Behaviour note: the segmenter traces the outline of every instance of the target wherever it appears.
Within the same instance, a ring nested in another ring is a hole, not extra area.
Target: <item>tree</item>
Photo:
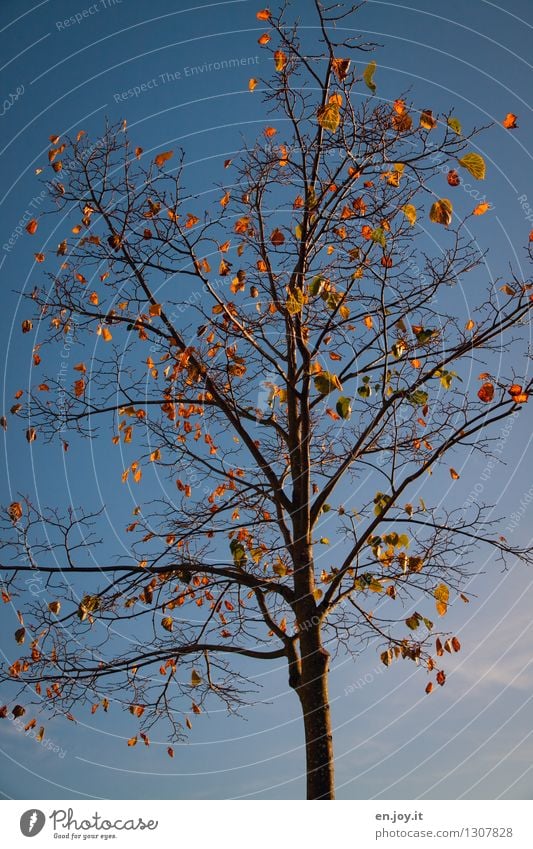
[[[432,505],[419,489],[430,472],[457,480],[449,456],[490,451],[492,425],[523,410],[531,385],[519,371],[522,326],[529,320],[531,284],[516,278],[500,287],[491,283],[473,313],[465,315],[451,287],[484,264],[471,231],[489,203],[457,214],[445,194],[457,194],[463,172],[484,180],[485,164],[474,143],[478,130],[464,131],[455,115],[416,109],[405,94],[392,103],[377,98],[374,60],[360,73],[350,64],[374,46],[339,34],[351,10],[314,3],[319,43],[301,43],[298,25],[287,25],[285,13],[257,12],[266,29],[258,43],[273,56],[272,78],[248,82],[250,91],[261,88],[272,117],[261,138],[231,163],[217,201],[209,207],[185,188],[183,155],[146,153],[130,141],[126,123],[109,127],[94,144],[82,130],[74,138],[51,137],[50,214],[71,230],[50,260],[49,285],[36,285],[29,298],[37,313],[23,322],[22,332],[40,331],[32,356],[41,373],[28,401],[10,412],[27,416],[27,441],[64,438],[68,430],[87,439],[101,439],[105,421],[130,458],[121,478],[141,498],[143,471],[156,468],[160,493],[133,510],[130,555],[102,562],[95,547],[99,513],[84,509],[42,510],[23,497],[9,506],[2,531],[4,602],[20,593],[20,578],[35,569],[47,576],[48,601],[29,603],[14,637],[24,650],[3,673],[31,702],[42,695],[47,709],[68,715],[85,703],[107,710],[112,700],[139,718],[141,740],[164,717],[169,723],[171,741],[182,737],[211,695],[235,711],[252,693],[239,659],[287,662],[288,680],[301,704],[306,744],[308,799],[334,798],[334,769],[328,686],[330,655],[377,646],[386,667],[399,658],[413,661],[428,670],[426,693],[445,682],[444,651],[460,651],[458,639],[435,624],[462,589],[472,554],[486,544],[502,557],[532,561],[531,550],[513,546],[501,535],[483,506]],[[81,354],[69,378],[46,376],[45,353],[66,341]],[[479,387],[469,376],[473,361],[485,363]],[[335,540],[334,567],[327,546]]]

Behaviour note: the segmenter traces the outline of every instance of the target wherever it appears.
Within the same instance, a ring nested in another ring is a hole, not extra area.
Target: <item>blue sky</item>
[[[82,128],[97,136],[107,115],[111,120],[126,118],[135,141],[147,150],[185,147],[188,177],[201,193],[220,180],[220,163],[240,148],[242,135],[251,140],[265,123],[264,107],[247,89],[248,77],[262,75],[255,2],[243,1],[206,4],[183,0],[85,2],[2,0],[0,27],[3,67],[0,167],[2,171],[0,259],[2,299],[3,406],[9,408],[15,391],[28,377],[31,347],[18,330],[23,317],[16,291],[34,285],[36,272],[27,238],[21,237],[5,249],[22,216],[40,201],[34,168],[44,162],[49,135]],[[357,661],[341,659],[333,665],[331,687],[339,798],[496,798],[530,798],[533,791],[531,701],[533,695],[531,573],[518,564],[505,573],[479,551],[478,576],[469,588],[479,599],[451,610],[449,625],[460,637],[464,650],[448,662],[447,686],[427,699],[414,670],[398,664],[386,671],[372,647]],[[510,132],[497,125],[478,140],[490,172],[482,188],[495,208],[478,222],[479,244],[490,246],[485,272],[493,278],[508,273],[509,261],[525,276],[522,249],[532,225],[527,219],[533,205],[530,153],[532,118],[527,102],[531,89],[530,43],[533,20],[529,0],[508,0],[504,7],[484,0],[415,3],[367,2],[353,26],[383,46],[376,52],[378,96],[393,99],[410,87],[417,102],[439,113],[453,107],[465,125],[498,124],[510,110],[518,115],[519,130]],[[302,728],[294,694],[288,691],[285,668],[274,664],[258,669],[264,702],[244,712],[244,721],[215,711],[196,720],[189,744],[177,747],[173,761],[166,757],[166,739],[155,736],[149,749],[127,749],[123,740],[136,730],[132,718],[80,715],[77,727],[59,718],[47,723],[47,738],[59,753],[28,739],[9,721],[0,722],[1,792],[10,798],[227,798],[295,798],[304,795]],[[100,473],[108,454],[96,445],[93,454],[73,439],[67,456],[56,445],[28,448],[21,433],[10,427],[2,456],[2,504],[22,491],[48,504],[78,503],[87,497],[95,507],[117,495]],[[526,414],[515,423],[505,446],[507,462],[484,476],[485,460],[473,455],[463,469],[455,493],[464,498],[482,480],[484,500],[498,504],[495,515],[523,514],[511,538],[525,542],[531,525],[530,486],[526,454],[530,428]],[[2,609],[1,628],[7,654],[13,652],[14,617]],[[199,67],[235,58],[247,60],[250,66],[200,72]],[[314,25],[308,2],[297,0],[290,5],[305,27]],[[113,507],[127,516],[126,499]],[[123,96],[143,84],[147,91]],[[77,14],[82,18],[67,26],[64,21]],[[0,690],[0,704],[9,697]]]

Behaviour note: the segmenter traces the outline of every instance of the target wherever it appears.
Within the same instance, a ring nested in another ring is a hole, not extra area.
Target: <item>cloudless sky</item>
[[[20,334],[20,321],[27,317],[16,293],[37,284],[40,272],[26,234],[8,244],[27,211],[38,210],[40,187],[33,170],[45,163],[49,135],[84,130],[97,137],[106,119],[127,119],[132,139],[147,151],[183,147],[187,157],[187,179],[199,194],[224,181],[222,164],[268,123],[260,97],[247,91],[248,78],[268,74],[257,39],[263,29],[254,16],[261,3],[244,0],[196,4],[195,0],[99,0],[92,4],[83,0],[0,0],[0,35],[2,71],[0,118],[1,217],[0,244],[2,407],[9,410],[14,392],[29,381],[32,339]],[[478,596],[470,605],[453,606],[448,625],[460,636],[464,651],[448,660],[448,684],[427,699],[415,668],[397,663],[386,671],[372,647],[356,662],[341,657],[333,663],[331,690],[339,798],[531,798],[533,791],[532,573],[518,563],[505,572],[481,551],[469,590]],[[476,140],[489,168],[487,181],[472,186],[472,208],[484,193],[494,208],[475,224],[480,246],[490,248],[484,272],[470,285],[508,275],[510,261],[519,275],[527,276],[523,248],[532,227],[533,195],[531,159],[531,54],[533,11],[530,0],[509,0],[500,4],[485,0],[388,2],[368,1],[349,25],[382,46],[376,51],[378,96],[391,101],[409,88],[418,105],[440,113],[452,108],[465,126],[497,125]],[[59,753],[28,739],[8,720],[0,721],[1,792],[8,798],[295,798],[304,796],[302,729],[296,696],[288,689],[284,664],[249,666],[262,688],[263,701],[236,718],[217,710],[196,719],[189,744],[176,747],[176,758],[168,760],[164,735],[154,737],[150,748],[127,749],[125,741],[137,728],[131,716],[79,713],[77,726],[59,718],[47,722],[47,738]],[[73,440],[67,456],[57,444],[27,447],[22,430],[10,424],[2,456],[2,504],[26,493],[42,504],[112,506],[110,514],[122,528],[132,510],[126,492],[116,493],[120,461],[110,460],[108,449]],[[515,422],[505,446],[506,462],[484,476],[485,460],[476,454],[466,458],[453,498],[463,499],[482,481],[484,501],[497,504],[494,514],[503,516],[502,533],[512,514],[522,514],[511,541],[527,541],[532,519],[529,439],[530,409]],[[6,604],[0,611],[0,628],[6,657],[14,656],[15,613]],[[311,2],[294,0],[288,5],[305,28],[316,26]],[[231,59],[248,60],[249,65],[217,71],[204,66]],[[500,123],[508,111],[518,114],[519,129],[509,132]],[[142,85],[148,90],[132,96],[123,94]],[[46,234],[54,246],[60,239],[50,229]],[[65,21],[78,13],[82,19],[67,26]],[[468,301],[470,292],[457,289],[458,297]],[[0,704],[12,698],[3,687]],[[114,530],[107,518],[110,549]]]

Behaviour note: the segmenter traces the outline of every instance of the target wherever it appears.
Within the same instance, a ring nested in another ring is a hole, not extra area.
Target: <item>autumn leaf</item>
[[[137,736],[133,736],[135,737],[130,738],[127,742],[128,747],[134,747],[137,743]]]
[[[249,91],[252,92],[254,91],[258,84],[258,80],[256,78],[252,78],[249,80],[248,87]]]
[[[15,525],[21,519],[23,514],[22,507],[20,502],[12,502],[9,507],[7,512],[11,520]]]
[[[169,746],[167,749],[167,753],[170,758],[173,758],[174,756],[174,751],[173,747]]]
[[[455,117],[452,116],[447,119],[448,126],[458,135],[461,135],[462,129],[461,122]]]
[[[460,477],[460,476],[454,468],[450,468],[449,470],[451,478],[454,480],[458,480]]]
[[[332,69],[339,82],[343,82],[348,74],[351,61],[352,60],[348,59],[334,58],[331,63]]]
[[[60,611],[61,607],[61,603],[58,601],[53,601],[48,604],[48,607],[49,611],[55,615],[58,615]]]
[[[337,131],[340,123],[340,108],[338,103],[334,102],[329,102],[329,103],[319,108],[317,112],[317,119],[318,123],[322,128],[334,133]]]
[[[271,11],[267,8],[260,10],[256,13],[256,18],[261,21],[265,21],[269,20],[271,16]]]
[[[492,401],[494,397],[494,385],[490,382],[485,382],[479,389],[477,394],[481,401],[488,403]]]
[[[161,315],[161,311],[162,309],[161,304],[151,304],[149,308],[149,315],[152,317],[158,317]]]
[[[258,41],[258,45],[264,46],[269,43],[271,39],[269,34],[268,33],[264,33],[259,37]]]
[[[270,237],[271,243],[275,246],[281,246],[285,241],[285,237],[281,230],[277,228],[275,228]]]
[[[411,226],[415,225],[417,218],[417,211],[415,206],[411,204],[407,204],[401,207],[401,209]]]
[[[480,180],[485,179],[486,173],[486,167],[485,162],[482,156],[473,152],[467,154],[459,160],[458,158],[458,163],[470,173],[475,179]]]
[[[161,623],[162,627],[166,630],[170,632],[173,630],[173,621],[172,617],[168,616],[162,618]]]
[[[513,402],[519,404],[528,402],[528,394],[524,392],[522,387],[518,384],[513,384],[509,387],[508,392],[511,396]]]
[[[443,198],[434,202],[431,208],[429,217],[432,222],[441,224],[448,228],[452,220],[453,207],[451,202],[447,198]]]
[[[323,395],[327,395],[335,389],[342,390],[342,385],[337,375],[325,371],[318,374],[314,377],[314,385],[318,392]]]
[[[432,110],[427,109],[422,111],[420,115],[420,126],[428,131],[433,129],[437,127],[437,121],[433,115]]]
[[[425,693],[428,694],[429,694],[432,692],[433,688],[433,683],[431,682],[429,682],[426,687],[425,689]]]
[[[199,686],[202,682],[202,678],[200,674],[194,669],[192,669],[191,676],[191,687],[195,687]]]
[[[170,151],[165,151],[160,153],[155,157],[154,162],[157,167],[160,168],[173,156],[173,150],[168,150]]]
[[[279,72],[283,71],[287,64],[288,60],[287,56],[282,50],[277,50],[274,54],[274,61],[275,71]]]
[[[517,115],[511,112],[506,115],[502,122],[503,126],[508,129],[515,129],[518,127],[517,123]]]
[[[34,235],[38,228],[38,221],[35,219],[31,219],[26,226],[26,230],[30,235]]]
[[[435,589],[433,593],[434,597],[436,601],[436,606],[437,612],[440,617],[446,615],[449,598],[449,589],[446,584],[440,583]]]
[[[456,170],[453,169],[448,172],[447,177],[447,181],[449,185],[453,187],[457,187],[461,183],[460,177]]]
[[[145,707],[141,705],[136,704],[129,706],[129,710],[132,715],[138,718],[140,718],[143,714],[145,710]]]
[[[374,82],[374,75],[377,68],[376,62],[373,59],[366,67],[363,73],[363,79],[366,85],[373,94],[376,92],[376,86]]]

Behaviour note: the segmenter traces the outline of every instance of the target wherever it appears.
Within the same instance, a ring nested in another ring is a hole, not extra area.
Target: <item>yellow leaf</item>
[[[166,616],[161,620],[161,624],[164,629],[170,632],[173,630],[173,621],[172,617],[168,616]]]
[[[417,219],[417,212],[415,206],[411,204],[407,204],[403,206],[402,205],[401,209],[412,227],[414,225]]]
[[[467,170],[475,179],[480,180],[485,179],[486,171],[486,167],[485,162],[482,156],[473,152],[465,155],[465,156],[458,160],[459,164]]]
[[[152,462],[159,461],[161,458],[161,454],[160,449],[155,449],[150,455],[150,461]]]
[[[375,94],[376,86],[373,79],[377,66],[376,62],[373,59],[367,66],[363,74],[363,79],[368,88]]]
[[[433,594],[436,601],[436,608],[439,616],[444,616],[447,611],[447,607],[449,599],[449,588],[444,584],[439,584],[435,589]]]
[[[448,227],[452,220],[453,206],[449,199],[443,197],[442,199],[435,201],[431,208],[429,217],[432,222],[442,224],[447,227]]]
[[[202,679],[199,673],[194,669],[193,668],[191,675],[191,685],[192,687],[196,687],[200,685],[202,683]]]
[[[340,121],[340,108],[337,102],[330,102],[323,106],[319,107],[317,114],[317,119],[318,123],[322,128],[334,133],[337,131]]]

